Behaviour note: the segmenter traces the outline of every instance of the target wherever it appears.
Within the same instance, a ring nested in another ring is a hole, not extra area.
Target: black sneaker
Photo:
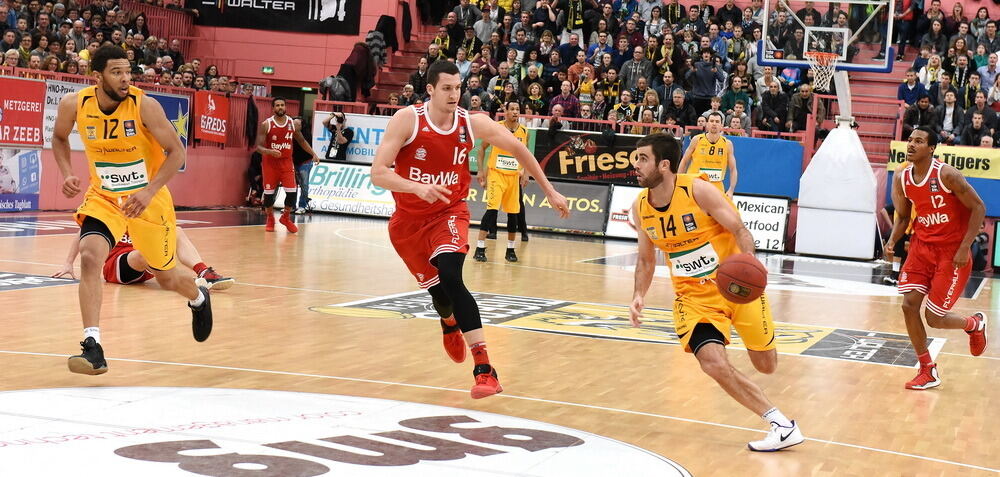
[[[509,247],[506,251],[505,259],[509,262],[517,262],[518,258],[515,252],[515,249]]]
[[[486,262],[487,258],[485,254],[486,249],[482,247],[477,247],[474,256],[475,261],[480,262]]]
[[[497,238],[497,234],[496,231],[492,231],[487,233],[487,239],[493,240]]]
[[[108,370],[101,345],[92,337],[89,337],[80,343],[83,352],[79,355],[71,356],[68,360],[68,366],[70,371],[74,373],[92,375],[99,375],[107,372]]]
[[[521,241],[523,242],[527,242],[529,241],[529,237],[528,234],[524,233],[522,233],[521,236]]]
[[[194,339],[199,342],[207,340],[211,333],[213,324],[213,319],[209,291],[208,287],[200,286],[199,290],[204,294],[205,300],[200,307],[194,307],[188,304],[192,311],[192,328]]]

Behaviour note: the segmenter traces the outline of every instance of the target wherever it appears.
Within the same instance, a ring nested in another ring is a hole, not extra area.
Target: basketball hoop
[[[836,70],[836,66],[840,59],[840,55],[836,53],[815,51],[811,51],[803,53],[814,74],[814,89],[830,92],[830,83]]]

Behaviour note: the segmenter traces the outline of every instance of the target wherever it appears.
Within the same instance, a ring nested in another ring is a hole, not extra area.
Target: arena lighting
[[[305,92],[312,92],[313,90],[313,88],[309,87],[302,87],[301,90]]]
[[[264,74],[269,75],[273,75],[274,73],[274,67],[272,66],[263,66],[261,69],[261,73]]]

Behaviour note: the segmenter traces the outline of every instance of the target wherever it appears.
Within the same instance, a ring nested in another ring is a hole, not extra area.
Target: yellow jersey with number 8
[[[488,164],[490,172],[495,172],[506,175],[516,175],[521,171],[522,167],[518,161],[513,157],[512,153],[499,148],[491,144],[489,153]],[[528,145],[528,131],[524,126],[518,125],[516,129],[511,132],[518,140],[526,146]],[[505,121],[499,121],[502,125]]]
[[[141,121],[140,106],[146,94],[140,89],[130,85],[128,97],[114,111],[109,114],[101,110],[96,94],[96,85],[77,92],[77,114],[76,121],[89,163],[91,191],[113,198],[131,194],[145,187],[165,161],[163,149]]]
[[[708,176],[708,181],[721,184],[725,179],[727,173],[729,160],[728,147],[728,139],[724,136],[720,135],[719,140],[712,144],[707,138],[705,134],[700,134],[691,139],[698,142],[692,156],[692,161],[688,171],[680,171],[695,174],[701,173]]]
[[[654,207],[648,201],[649,189],[642,189],[635,205],[639,218],[640,227],[656,247],[664,252],[668,260],[675,293],[680,296],[689,293],[703,295],[710,286],[713,290],[716,285],[706,280],[714,278],[719,264],[727,257],[740,252],[734,235],[704,211],[695,201],[693,187],[694,180],[705,177],[692,174],[678,174],[674,191],[669,205],[663,211]]]

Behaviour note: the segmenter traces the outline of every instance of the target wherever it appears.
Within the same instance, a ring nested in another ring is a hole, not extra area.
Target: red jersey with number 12
[[[947,189],[941,177],[942,162],[932,159],[928,172],[920,183],[915,182],[912,165],[903,170],[902,175],[903,194],[912,202],[915,211],[913,223],[913,236],[919,241],[930,244],[952,244],[956,246],[963,240],[968,228],[968,222],[971,212],[952,191]]]
[[[443,185],[452,191],[446,202],[438,201],[428,203],[415,194],[393,192],[397,210],[414,215],[429,215],[446,210],[457,203],[465,200],[468,194],[471,178],[468,161],[474,142],[469,114],[466,110],[458,107],[448,130],[441,130],[429,120],[425,104],[410,107],[416,112],[415,126],[408,140],[400,150],[395,160],[395,173],[409,180],[426,184]]]
[[[266,139],[266,148],[276,150],[281,153],[281,157],[264,156],[265,160],[292,161],[294,133],[294,124],[290,117],[286,115],[284,124],[280,126],[274,116],[267,119],[269,126]]]

